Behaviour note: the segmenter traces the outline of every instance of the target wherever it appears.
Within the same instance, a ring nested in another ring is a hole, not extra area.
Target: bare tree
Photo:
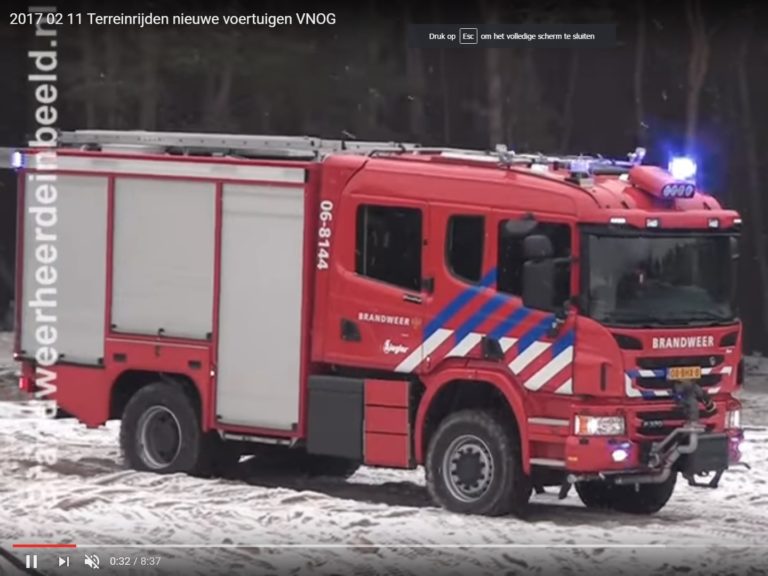
[[[82,78],[80,89],[83,91],[82,100],[85,110],[85,124],[84,128],[95,128],[97,123],[97,113],[96,104],[97,100],[94,96],[94,92],[91,88],[95,85],[98,74],[96,66],[93,30],[92,26],[79,26],[79,40],[82,59],[82,69],[81,67]]]
[[[218,125],[222,129],[229,129],[230,119],[230,104],[232,88],[236,63],[238,35],[236,32],[228,32],[223,39],[222,55],[220,72],[218,76],[218,84],[213,97],[210,108],[206,110],[208,117],[207,125]]]
[[[566,89],[563,109],[562,130],[560,144],[560,151],[567,152],[570,146],[571,140],[573,107],[580,64],[580,53],[578,49],[573,49],[571,53],[567,85]]]
[[[418,139],[423,139],[426,128],[425,120],[426,116],[425,111],[426,85],[423,54],[423,50],[419,47],[407,42],[405,51],[406,61],[407,91],[409,118],[409,130],[412,136]],[[405,6],[405,32],[406,38],[408,33],[408,25],[412,21],[413,13],[412,5],[409,1]]]
[[[636,0],[637,12],[637,19],[633,85],[634,93],[635,115],[635,122],[637,134],[637,144],[641,146],[645,144],[646,136],[646,130],[643,92],[644,84],[644,68],[645,62],[647,17],[645,7],[645,0]]]
[[[736,81],[740,107],[741,130],[744,140],[747,167],[748,189],[749,222],[753,241],[760,283],[762,326],[762,333],[766,334],[768,330],[768,251],[766,247],[766,235],[764,205],[762,199],[762,190],[760,178],[760,162],[757,150],[757,140],[755,129],[750,90],[750,76],[747,65],[752,29],[752,18],[747,18],[748,22],[747,29],[742,38],[739,49],[736,66]]]
[[[701,95],[709,65],[710,55],[710,37],[703,11],[701,0],[686,0],[685,9],[690,35],[690,56],[688,65],[687,84],[685,145],[688,152],[693,150],[697,133],[700,109]]]
[[[121,40],[108,26],[101,30],[105,44],[105,66],[106,96],[104,100],[104,106],[107,111],[107,124],[109,129],[117,129],[121,127],[119,76],[120,64]]]
[[[440,50],[440,87],[442,99],[442,135],[444,144],[450,144],[452,140],[451,108],[452,104],[451,93],[449,82],[449,75],[448,64],[446,56],[446,48],[442,47]]]
[[[374,81],[378,77],[372,72],[379,67],[381,55],[381,39],[382,33],[378,8],[375,0],[368,0],[368,14],[370,33],[367,44],[367,68],[369,72],[366,79],[365,120],[366,138],[376,138],[379,131],[379,117],[381,105],[381,94]]]
[[[139,32],[141,40],[137,42],[141,49],[141,89],[139,93],[139,122],[140,128],[147,130],[157,129],[157,114],[159,103],[158,62],[161,51],[159,45],[157,30],[150,27]]]
[[[450,60],[447,56],[447,50],[444,46],[439,48],[439,92],[442,103],[441,109],[442,113],[442,140],[444,144],[449,145],[452,141],[452,128],[451,117],[453,100],[450,85]],[[432,13],[436,15],[436,20],[447,19],[445,3],[441,3],[440,0],[433,0],[431,5]]]
[[[485,60],[487,95],[487,114],[489,143],[492,148],[503,142],[504,133],[503,78],[501,66],[501,56],[499,48],[489,47],[485,49]],[[485,21],[489,24],[497,24],[500,19],[498,4],[489,0],[483,0],[481,4]]]

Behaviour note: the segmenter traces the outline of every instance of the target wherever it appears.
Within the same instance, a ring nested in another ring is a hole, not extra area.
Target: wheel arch
[[[414,448],[416,461],[423,464],[429,439],[441,420],[460,407],[454,408],[454,402],[465,402],[461,408],[500,408],[506,411],[511,423],[516,429],[520,443],[521,457],[524,472],[530,475],[529,447],[524,397],[518,386],[509,376],[492,369],[477,369],[469,372],[465,369],[453,368],[442,371],[431,378],[424,379],[425,389],[417,410],[414,428]],[[497,405],[501,399],[501,406]]]
[[[189,396],[198,412],[198,417],[202,417],[202,398],[197,386],[193,380],[185,374],[160,372],[132,369],[121,372],[115,379],[112,386],[110,396],[110,419],[121,419],[126,406],[132,397],[140,390],[147,386],[156,382],[168,382],[179,386]]]

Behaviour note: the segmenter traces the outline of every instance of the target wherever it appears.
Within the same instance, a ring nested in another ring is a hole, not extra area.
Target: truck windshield
[[[693,236],[625,236],[589,234],[587,238],[588,253],[587,264],[588,315],[606,325],[695,325],[701,323],[725,323],[734,321],[734,271],[731,238],[725,234]]]

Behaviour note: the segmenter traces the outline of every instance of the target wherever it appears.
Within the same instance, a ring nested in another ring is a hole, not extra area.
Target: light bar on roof
[[[24,154],[20,151],[13,151],[10,156],[10,162],[12,169],[18,169],[23,168],[24,164]]]
[[[697,171],[697,167],[696,163],[692,158],[685,156],[681,157],[674,157],[670,159],[668,166],[668,170],[676,180],[692,180],[695,178]]]

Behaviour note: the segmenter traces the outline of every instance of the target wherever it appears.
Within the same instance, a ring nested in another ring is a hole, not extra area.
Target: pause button
[[[38,566],[38,559],[37,561],[38,556],[36,555],[26,555],[25,558],[25,564],[27,569],[34,568],[36,569]]]

